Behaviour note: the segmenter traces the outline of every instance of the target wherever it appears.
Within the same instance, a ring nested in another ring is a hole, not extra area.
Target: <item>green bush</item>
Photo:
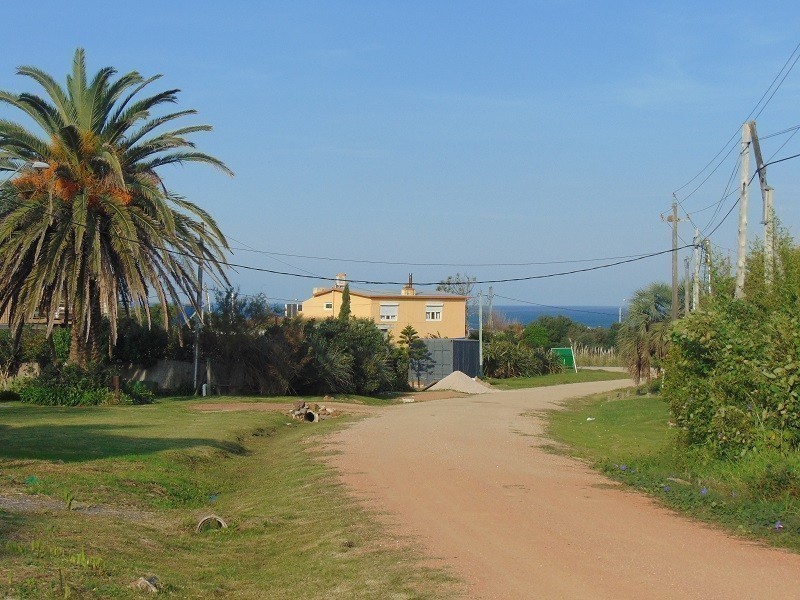
[[[13,390],[0,390],[0,402],[4,402],[17,401],[21,400],[20,394]]]
[[[672,346],[665,365],[664,396],[670,403],[672,414],[686,444],[707,446],[720,457],[741,456],[749,450],[765,447],[800,449],[800,321],[796,302],[777,311],[739,300],[719,298],[703,311],[694,313],[677,323],[673,331]]]
[[[39,377],[27,380],[20,385],[19,393],[22,401],[27,403],[50,406],[85,406],[109,404],[115,402],[114,394],[108,387],[110,372],[103,365],[90,365],[86,370],[75,366],[66,366],[62,368],[48,367],[44,369]]]
[[[662,378],[655,378],[648,384],[647,389],[650,394],[659,394],[662,389]]]
[[[485,376],[497,378],[526,377],[562,372],[564,368],[558,358],[549,350],[528,347],[524,342],[516,342],[498,337],[485,346],[483,370]]]
[[[132,404],[149,404],[153,402],[154,398],[154,392],[148,385],[140,381],[135,381],[131,382],[126,382],[124,386],[124,392],[131,400]]]

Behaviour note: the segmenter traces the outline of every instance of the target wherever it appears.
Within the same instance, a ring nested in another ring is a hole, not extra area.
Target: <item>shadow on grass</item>
[[[119,434],[120,430],[142,429],[143,426],[90,424],[49,424],[20,426],[16,427],[0,424],[0,458],[15,459],[30,459],[72,462],[77,462],[108,458],[150,454],[168,450],[179,450],[200,447],[209,447],[233,454],[246,454],[245,448],[240,444],[207,438],[153,437]]]

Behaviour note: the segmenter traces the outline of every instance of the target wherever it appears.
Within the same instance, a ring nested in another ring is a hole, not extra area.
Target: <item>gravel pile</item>
[[[493,389],[487,384],[472,378],[460,371],[455,371],[427,389],[430,390],[448,390],[471,394],[481,394],[490,392]]]

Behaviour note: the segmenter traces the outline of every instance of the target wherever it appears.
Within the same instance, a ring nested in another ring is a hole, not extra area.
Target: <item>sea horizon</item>
[[[518,323],[524,326],[536,320],[541,316],[565,316],[575,322],[591,327],[610,327],[613,323],[617,323],[619,318],[619,306],[567,306],[559,307],[524,305],[494,305],[492,309],[493,315],[497,315],[511,323]],[[469,323],[471,329],[477,329],[478,325],[477,313],[470,316]],[[488,307],[484,306],[484,318],[488,321]]]

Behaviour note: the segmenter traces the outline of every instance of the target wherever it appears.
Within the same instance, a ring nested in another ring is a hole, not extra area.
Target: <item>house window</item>
[[[380,308],[380,321],[397,321],[398,317],[399,303],[381,303]]]
[[[427,304],[426,307],[426,321],[442,321],[442,314],[443,304]]]
[[[333,303],[331,302],[325,302],[324,305],[324,310],[333,310]]]

